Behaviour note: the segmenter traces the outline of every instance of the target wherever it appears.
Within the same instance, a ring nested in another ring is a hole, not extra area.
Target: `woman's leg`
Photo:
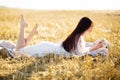
[[[35,26],[31,31],[25,40],[25,46],[29,44],[31,39],[32,39],[35,34],[38,34],[37,27],[38,29],[38,24],[35,25]]]
[[[20,48],[25,46],[24,31],[24,29],[27,25],[27,24],[24,19],[23,15],[21,15],[20,26],[20,30],[17,42],[15,50],[19,50]]]

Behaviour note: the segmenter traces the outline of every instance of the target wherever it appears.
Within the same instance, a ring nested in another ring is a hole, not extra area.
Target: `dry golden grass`
[[[31,44],[34,44],[43,41],[59,42],[64,40],[72,31],[76,26],[81,17],[86,16],[90,17],[94,22],[95,26],[92,33],[90,35],[86,35],[85,37],[86,41],[93,41],[98,39],[102,37],[106,38],[111,44],[109,55],[105,58],[107,59],[103,59],[99,56],[93,58],[90,56],[69,58],[62,58],[62,56],[52,55],[46,55],[45,57],[41,58],[33,58],[25,57],[14,59],[8,58],[6,59],[0,58],[0,80],[120,80],[120,29],[120,11],[46,11],[26,10],[14,9],[0,8],[0,39],[10,40],[16,43],[18,36],[19,31],[19,27],[18,27],[20,19],[20,15],[23,14],[27,21],[29,25],[26,29],[26,37],[33,26],[37,23],[39,24],[39,35],[36,35],[32,40]]]

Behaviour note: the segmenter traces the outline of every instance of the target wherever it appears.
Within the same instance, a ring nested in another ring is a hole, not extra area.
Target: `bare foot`
[[[28,25],[25,20],[23,16],[24,15],[21,15],[20,26],[21,27],[27,27]]]
[[[35,25],[35,26],[30,32],[28,36],[25,40],[25,46],[29,44],[31,39],[32,39],[35,34],[38,34],[38,29],[37,31],[38,27],[38,24]]]
[[[32,31],[34,34],[38,34],[38,24],[36,24],[34,28],[33,27]]]

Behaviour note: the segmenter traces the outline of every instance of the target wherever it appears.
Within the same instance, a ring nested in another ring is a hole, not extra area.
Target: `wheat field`
[[[68,57],[64,58],[62,56],[52,55],[53,54],[44,56],[46,57],[36,58],[24,56],[19,58],[14,59],[12,58],[4,58],[0,57],[0,80],[120,80],[120,29],[120,12],[119,10],[115,11],[88,11],[82,10],[74,11],[51,11],[39,10],[41,11],[35,10],[14,9],[8,8],[0,8],[0,40],[8,40],[13,41],[15,44],[17,41],[19,30],[20,15],[23,14],[25,18],[29,25],[28,25],[25,30],[26,34],[25,35],[26,37],[37,22],[39,25],[38,31],[38,35],[35,35],[33,39],[31,41],[30,45],[38,43],[42,41],[49,41],[54,42],[56,43],[64,40],[74,29],[79,21],[82,17],[86,16],[92,19],[95,25],[92,33],[88,34],[85,35],[85,40],[88,41],[94,41],[100,38],[105,38],[110,42],[109,55],[104,59],[99,56],[99,55],[96,57],[92,57],[88,55],[83,57],[80,56],[71,58]]]

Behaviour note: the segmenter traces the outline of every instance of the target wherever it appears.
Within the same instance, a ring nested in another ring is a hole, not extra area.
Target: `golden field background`
[[[29,25],[26,29],[26,37],[30,31],[34,26],[37,22],[39,24],[38,35],[34,36],[34,37],[31,41],[31,42],[30,46],[32,44],[38,43],[42,41],[49,41],[57,43],[58,42],[62,41],[73,31],[76,26],[78,22],[82,17],[86,16],[92,19],[95,25],[92,33],[85,36],[86,41],[94,41],[100,38],[106,38],[110,43],[109,55],[104,59],[99,56],[98,56],[94,58],[90,56],[69,58],[62,58],[62,56],[52,55],[46,55],[45,57],[41,58],[33,58],[27,57],[27,56],[15,59],[7,58],[6,59],[0,58],[0,80],[120,80],[120,29],[120,11],[44,11],[30,10],[2,8],[0,8],[0,39],[3,40],[10,40],[16,43],[17,41],[19,30],[20,15],[23,14],[25,18]]]

